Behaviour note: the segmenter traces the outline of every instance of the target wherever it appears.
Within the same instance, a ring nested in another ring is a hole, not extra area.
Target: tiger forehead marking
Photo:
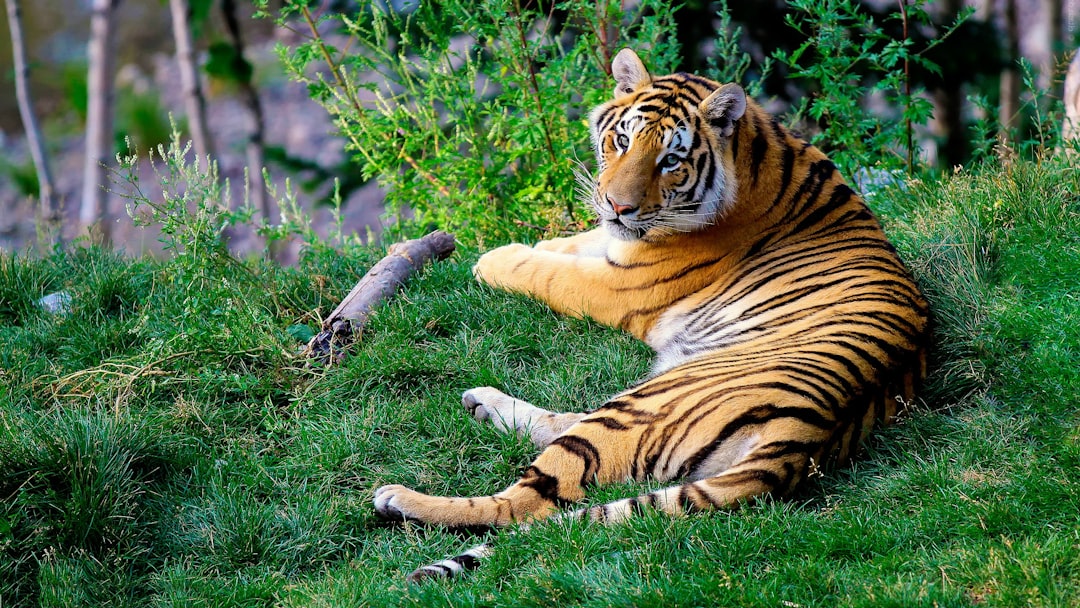
[[[787,495],[828,461],[843,462],[876,426],[890,422],[914,394],[925,373],[929,307],[874,216],[821,151],[790,133],[736,86],[683,74],[653,78],[633,51],[623,49],[613,61],[614,97],[589,116],[599,167],[590,188],[600,227],[571,237],[501,247],[483,254],[474,268],[475,277],[489,285],[530,296],[561,312],[625,330],[654,348],[656,355],[651,375],[586,412],[563,412],[578,404],[559,403],[551,412],[486,386],[466,391],[461,402],[471,416],[527,438],[543,450],[516,483],[493,495],[467,498],[429,496],[394,484],[375,490],[375,509],[385,517],[459,526],[504,525],[551,517],[618,523],[650,508],[674,515],[733,506],[761,497]],[[594,506],[559,510],[583,499],[592,486],[648,478],[676,482],[658,490]],[[415,571],[410,578],[452,576],[476,567],[492,550],[485,544]]]
[[[648,114],[636,107],[631,107],[629,111],[619,120],[615,123],[611,136],[626,135],[629,139],[629,149],[633,148],[639,140],[653,144],[653,148],[658,149],[660,154],[671,152],[685,153],[689,151],[692,138],[691,130],[686,124],[686,119],[677,119],[669,115],[664,115],[659,117]],[[657,156],[658,163],[662,156]]]

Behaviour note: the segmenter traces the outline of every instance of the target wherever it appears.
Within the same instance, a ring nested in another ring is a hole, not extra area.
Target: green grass
[[[646,373],[649,350],[619,332],[555,315],[539,304],[475,285],[468,269],[478,254],[466,250],[420,274],[374,317],[352,356],[331,370],[305,366],[289,327],[318,324],[313,310],[325,315],[382,252],[315,248],[293,270],[187,254],[165,261],[131,260],[90,248],[38,258],[4,255],[0,265],[0,605],[91,606],[633,605],[638,606],[1080,606],[1080,305],[1080,172],[1054,160],[933,180],[873,202],[934,303],[939,340],[925,397],[900,424],[878,433],[855,464],[831,471],[793,500],[680,519],[650,516],[610,529],[576,523],[543,525],[514,536],[497,535],[497,555],[471,576],[451,582],[406,586],[403,574],[476,542],[470,534],[426,527],[386,525],[369,506],[374,487],[398,482],[434,493],[487,494],[507,486],[536,453],[528,443],[475,423],[458,404],[462,390],[486,384],[558,410],[591,407]],[[72,313],[57,317],[37,310],[35,300],[61,288],[72,292]],[[629,484],[593,491],[598,502],[641,490]]]

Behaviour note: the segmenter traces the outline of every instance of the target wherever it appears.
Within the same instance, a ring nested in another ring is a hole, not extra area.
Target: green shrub
[[[360,163],[364,177],[376,179],[387,189],[387,206],[401,218],[407,208],[413,221],[397,225],[398,231],[435,226],[451,229],[465,242],[499,242],[509,237],[561,228],[584,217],[575,192],[575,175],[592,155],[585,118],[589,109],[611,94],[607,74],[613,54],[626,45],[645,51],[651,68],[662,73],[672,69],[679,51],[672,35],[674,11],[663,0],[646,0],[627,13],[612,0],[598,4],[579,0],[551,5],[521,3],[515,0],[443,0],[410,5],[409,12],[395,12],[379,2],[364,2],[351,14],[326,14],[317,25],[304,1],[288,2],[277,18],[281,24],[296,19],[310,26],[311,39],[291,50],[282,49],[282,58],[294,78],[307,83],[313,96],[327,107]],[[350,39],[344,49],[335,48],[320,33],[328,20]]]
[[[945,39],[971,12],[962,13],[945,33],[921,49],[916,49],[912,38],[907,36],[909,28],[931,24],[926,10],[927,0],[900,3],[901,11],[890,14],[888,19],[900,20],[904,37],[896,39],[878,25],[857,0],[793,0],[789,4],[794,11],[786,16],[786,23],[807,38],[803,44],[791,52],[777,51],[774,57],[789,69],[790,76],[808,85],[809,93],[793,110],[793,120],[810,119],[818,126],[810,141],[823,148],[846,175],[853,176],[860,167],[877,167],[887,171],[902,168],[914,173],[918,151],[913,127],[925,126],[932,117],[933,107],[923,90],[911,86],[910,71],[914,65],[939,75],[939,68],[924,56],[926,52]],[[880,96],[887,106],[884,113],[867,110],[867,101],[874,95]]]

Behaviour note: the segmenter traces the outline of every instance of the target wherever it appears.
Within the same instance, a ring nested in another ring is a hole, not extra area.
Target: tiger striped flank
[[[590,121],[598,168],[588,193],[599,226],[571,237],[500,247],[481,256],[473,272],[483,283],[540,300],[558,312],[623,329],[647,343],[657,353],[649,377],[587,412],[556,413],[483,386],[464,393],[463,406],[477,419],[531,439],[542,451],[514,484],[490,496],[463,498],[429,496],[394,484],[375,490],[374,509],[385,517],[452,526],[505,526],[555,517],[614,524],[650,510],[675,515],[732,508],[759,497],[788,495],[825,463],[844,463],[878,424],[889,423],[914,397],[924,376],[929,317],[927,303],[872,213],[821,151],[788,131],[736,86],[685,73],[652,77],[634,51],[622,50],[613,61],[614,98],[593,111]],[[670,485],[650,493],[596,506],[581,506],[590,486],[647,478]],[[484,544],[458,556],[417,570],[409,579],[457,575],[478,565],[492,550]]]

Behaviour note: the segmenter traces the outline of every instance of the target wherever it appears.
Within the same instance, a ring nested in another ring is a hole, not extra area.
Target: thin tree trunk
[[[105,198],[106,165],[112,155],[114,79],[114,23],[115,9],[120,0],[93,0],[88,55],[89,67],[87,85],[88,94],[86,144],[82,199],[80,214],[80,231],[87,231],[95,242],[106,244],[110,241],[109,226],[106,220]]]
[[[1067,150],[1075,151],[1075,140],[1080,140],[1080,49],[1076,49],[1064,81],[1064,92],[1063,96],[1066,112],[1062,132],[1062,138]]]
[[[1059,83],[1055,81],[1058,54],[1064,50],[1062,35],[1063,28],[1062,24],[1063,6],[1061,0],[1040,0],[1040,13],[1046,29],[1046,53],[1038,66],[1039,72],[1039,86],[1055,97],[1060,93]]]
[[[53,180],[38,122],[33,107],[32,98],[29,86],[29,65],[27,61],[22,31],[19,0],[6,0],[8,21],[12,42],[16,92],[19,110],[31,155],[37,173],[42,220],[48,225],[55,238],[60,234],[58,209],[54,196]]]
[[[191,7],[189,0],[170,0],[170,5],[177,60],[182,84],[189,129],[199,168],[204,171],[208,169],[209,158],[213,153],[213,146],[208,127],[206,113],[206,105],[196,64],[190,21]]]
[[[262,214],[268,223],[274,223],[263,180],[264,144],[264,120],[262,106],[257,92],[251,81],[250,75],[240,78],[240,85],[243,96],[250,113],[252,122],[246,149],[246,153],[249,178],[249,194],[251,202]],[[228,30],[238,61],[244,61],[244,44],[236,12],[236,4],[234,0],[222,0],[222,9]]]
[[[1007,141],[1014,133],[1019,117],[1020,76],[1017,62],[1020,58],[1019,47],[1019,33],[1016,0],[1005,0],[1003,18],[1006,37],[1006,59],[1009,65],[1001,72],[999,114],[1003,141]]]
[[[938,149],[938,165],[948,168],[956,166],[963,162],[966,154],[967,143],[962,122],[962,99],[961,82],[955,78],[944,78],[939,88],[935,89],[932,96],[935,107],[933,123],[936,135],[942,142]],[[953,23],[963,6],[962,0],[943,0],[937,4],[937,19],[943,24]]]

